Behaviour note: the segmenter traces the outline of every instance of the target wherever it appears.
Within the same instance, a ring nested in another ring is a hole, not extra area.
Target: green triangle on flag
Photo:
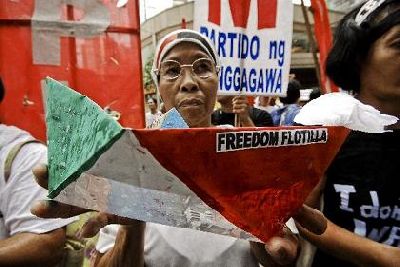
[[[71,89],[67,86],[47,76],[45,93],[46,95],[46,115],[48,150],[48,165],[49,181],[48,188],[49,192],[48,196],[52,198],[56,197],[66,186],[77,179],[81,173],[91,168],[103,152],[109,149],[113,144],[125,131],[117,121],[103,111],[101,107],[87,97]]]

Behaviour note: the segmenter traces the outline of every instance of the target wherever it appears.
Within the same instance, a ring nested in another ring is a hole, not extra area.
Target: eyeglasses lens
[[[160,74],[167,79],[174,79],[180,76],[181,68],[180,63],[175,61],[169,60],[166,61],[161,63],[160,70]]]
[[[193,71],[198,77],[203,78],[207,78],[209,77],[215,72],[214,67],[214,66],[211,60],[202,58],[197,60],[193,63]]]

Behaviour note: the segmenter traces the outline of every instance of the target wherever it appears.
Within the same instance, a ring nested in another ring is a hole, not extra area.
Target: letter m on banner
[[[257,0],[258,9],[258,29],[274,28],[276,27],[277,13],[277,0]],[[230,9],[234,25],[236,27],[246,28],[249,16],[250,10],[250,5],[252,0],[229,0]],[[222,24],[221,23],[221,0],[209,0],[209,8],[208,21],[218,25]]]

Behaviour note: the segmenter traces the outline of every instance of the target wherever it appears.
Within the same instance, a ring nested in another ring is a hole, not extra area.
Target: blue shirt
[[[299,112],[301,108],[302,107],[297,104],[290,104],[280,108],[273,111],[272,111],[271,115],[275,126],[292,126],[294,123],[294,119],[295,117]]]

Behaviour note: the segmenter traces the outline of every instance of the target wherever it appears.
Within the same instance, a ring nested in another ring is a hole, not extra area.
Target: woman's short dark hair
[[[297,102],[300,97],[300,92],[301,86],[300,82],[295,79],[291,79],[288,84],[287,95],[286,97],[280,97],[280,102],[282,102],[284,104],[293,104]]]
[[[334,44],[328,56],[326,64],[326,71],[328,76],[340,87],[344,90],[358,92],[360,88],[360,67],[370,48],[373,43],[394,26],[400,23],[400,1],[394,1],[388,0],[382,6],[371,14],[368,19],[359,26],[356,22],[355,18],[363,5],[361,5],[345,16],[340,22],[336,31]]]

